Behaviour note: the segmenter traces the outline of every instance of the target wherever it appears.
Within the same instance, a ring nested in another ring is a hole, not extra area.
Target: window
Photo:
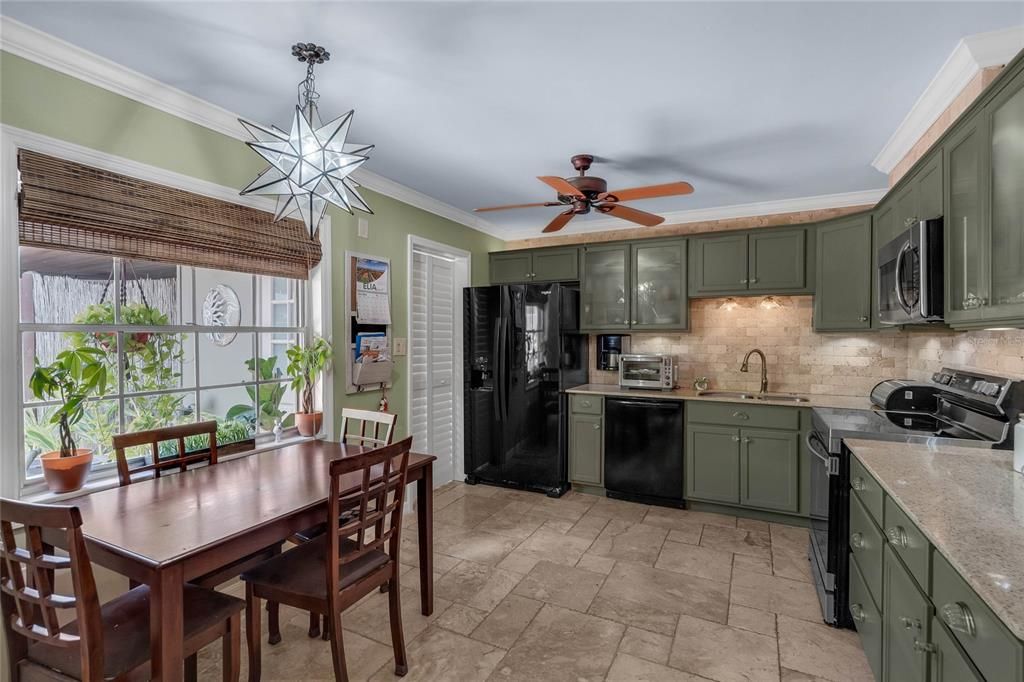
[[[93,479],[115,475],[111,435],[206,419],[218,420],[218,444],[248,447],[271,432],[278,420],[288,429],[298,402],[285,374],[287,347],[304,339],[303,301],[308,291],[306,281],[60,250],[24,246],[20,247],[20,304],[22,445],[24,454],[23,485],[29,488],[41,485],[39,454],[59,448],[56,425],[49,423],[56,403],[35,399],[27,385],[36,362],[48,365],[62,350],[83,345],[102,349],[109,379],[105,394],[90,398],[84,419],[72,428],[79,447],[94,449]],[[140,451],[128,456],[151,457],[150,452]]]

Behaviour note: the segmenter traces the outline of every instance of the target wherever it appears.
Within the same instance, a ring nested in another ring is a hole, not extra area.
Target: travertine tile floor
[[[403,612],[410,667],[406,680],[519,680],[787,682],[819,681],[848,682],[873,679],[855,633],[824,626],[804,554],[808,535],[804,529],[721,515],[651,507],[572,492],[557,500],[526,492],[452,483],[435,491],[436,612],[428,619],[419,614],[414,520],[403,531]],[[349,672],[352,680],[395,681],[385,595],[373,594],[343,615]],[[282,608],[282,644],[263,647],[263,680],[332,680],[329,643],[306,638],[307,614]],[[219,646],[202,652],[201,679],[220,679]],[[236,583],[225,589],[240,595],[243,587]]]

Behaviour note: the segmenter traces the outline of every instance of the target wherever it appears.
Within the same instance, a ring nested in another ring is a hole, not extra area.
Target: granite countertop
[[[849,439],[844,442],[893,499],[929,539],[932,544],[966,580],[979,596],[1019,639],[1024,640],[1024,476],[1012,471],[1012,452],[950,446],[935,446]]]
[[[809,400],[805,402],[757,400],[717,396],[699,396],[695,390],[679,388],[669,391],[622,388],[614,384],[585,384],[564,391],[567,393],[600,395],[672,400],[692,400],[763,405],[773,405],[795,407],[825,407],[859,409],[871,409],[870,400],[866,397],[817,395],[801,394]],[[718,387],[710,390],[732,390]]]

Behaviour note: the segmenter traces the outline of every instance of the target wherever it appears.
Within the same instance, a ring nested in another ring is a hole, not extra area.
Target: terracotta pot
[[[311,413],[301,412],[295,413],[295,423],[298,433],[303,436],[314,436],[321,430],[323,419],[323,414],[321,411],[309,412]]]
[[[59,450],[44,453],[39,456],[45,481],[52,492],[59,493],[71,492],[80,489],[84,484],[88,476],[93,458],[93,451],[89,449],[76,449],[73,456],[61,458]]]

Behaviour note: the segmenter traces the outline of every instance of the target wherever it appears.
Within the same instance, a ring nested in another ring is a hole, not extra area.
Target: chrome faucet
[[[765,354],[759,349],[755,348],[747,352],[742,362],[740,369],[741,372],[749,372],[749,360],[752,354],[757,354],[760,358],[762,366],[761,375],[760,393],[763,394],[767,392],[768,381],[767,380],[767,367]]]

